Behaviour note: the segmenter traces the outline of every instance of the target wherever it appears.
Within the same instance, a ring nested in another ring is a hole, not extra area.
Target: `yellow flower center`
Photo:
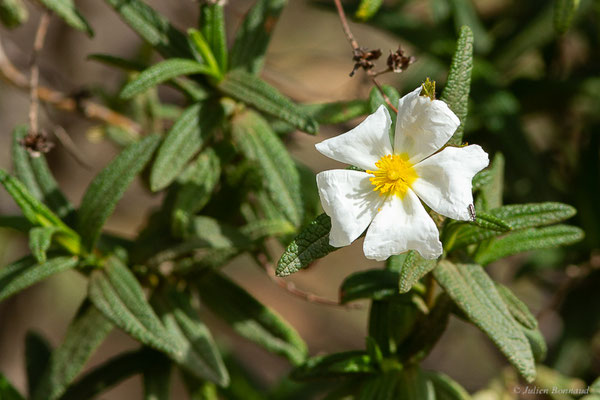
[[[387,155],[383,157],[375,164],[378,169],[377,171],[367,170],[366,172],[375,176],[370,178],[370,182],[375,186],[374,191],[379,191],[381,195],[389,194],[396,195],[402,199],[406,194],[408,190],[418,177],[413,165],[408,160],[408,154],[404,153],[398,155]]]

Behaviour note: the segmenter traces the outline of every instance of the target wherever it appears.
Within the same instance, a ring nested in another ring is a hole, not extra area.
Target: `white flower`
[[[462,147],[448,147],[436,153],[451,137],[461,122],[444,102],[420,95],[420,87],[399,100],[397,121],[393,145],[389,135],[391,120],[387,109],[382,106],[355,128],[346,133],[317,144],[316,149],[329,158],[358,167],[367,171],[345,170],[329,170],[317,174],[317,183],[323,209],[331,218],[330,245],[337,247],[349,245],[368,228],[363,247],[366,258],[384,260],[390,256],[412,250],[418,251],[423,258],[434,259],[442,255],[442,248],[437,227],[423,206],[421,200],[437,213],[458,220],[470,220],[469,205],[473,203],[472,190],[472,177],[489,164],[488,156],[478,144]]]

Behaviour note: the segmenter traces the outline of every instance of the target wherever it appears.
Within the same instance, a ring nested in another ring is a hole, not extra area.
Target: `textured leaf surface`
[[[510,289],[503,285],[496,282],[495,284],[499,294],[503,299],[510,313],[520,324],[529,329],[537,329],[537,321],[526,305],[518,298],[514,295]]]
[[[527,329],[526,327],[522,327],[522,330],[529,342],[534,358],[537,363],[540,363],[545,360],[547,353],[547,345],[543,336],[539,329]]]
[[[33,400],[51,400],[58,399],[65,391],[82,369],[97,347],[101,344],[112,329],[112,324],[92,305],[85,303],[81,310],[68,327],[63,343],[53,351],[49,364],[33,396]]]
[[[222,386],[227,386],[229,382],[229,376],[219,352],[210,332],[206,326],[200,319],[197,312],[192,306],[189,293],[170,290],[168,292],[157,295],[152,302],[167,329],[179,342],[178,347],[182,348],[182,356],[174,358],[177,362],[198,378],[210,381]]]
[[[376,370],[369,357],[364,351],[351,351],[347,352],[339,353],[329,355],[312,357],[303,364],[292,371],[291,376],[293,379],[302,380],[355,376],[375,373]]]
[[[218,80],[222,80],[223,76],[221,69],[215,57],[209,44],[204,37],[202,32],[191,27],[188,31],[188,38],[190,46],[195,54],[196,59],[204,63],[208,69],[207,69],[206,73],[212,76]]]
[[[490,167],[483,171],[487,173],[485,181],[481,183],[479,190],[479,195],[476,201],[476,209],[484,211],[495,209],[502,206],[502,199],[504,183],[504,171],[505,161],[504,156],[500,153],[496,153]]]
[[[86,32],[88,35],[93,36],[93,31],[88,23],[78,11],[75,6],[73,0],[39,0],[44,6],[53,11],[72,27],[79,30]]]
[[[432,382],[434,388],[436,400],[471,400],[471,396],[469,394],[461,385],[445,374],[438,372],[428,371],[424,373],[428,379]]]
[[[89,295],[92,302],[109,320],[141,342],[151,347],[177,357],[181,356],[181,350],[171,334],[167,331],[146,300],[142,288],[135,277],[121,261],[115,257],[110,257],[104,269],[94,271],[91,276],[89,288]]]
[[[370,112],[369,102],[358,99],[354,100],[317,104],[313,104],[301,105],[301,107],[307,114],[312,116],[319,124],[338,124],[369,114]]]
[[[187,108],[172,126],[159,149],[151,171],[150,180],[151,190],[157,191],[166,187],[177,177],[191,159],[202,147],[214,131],[215,127],[221,120],[223,114],[221,107],[215,104],[196,103]]]
[[[355,300],[365,298],[370,298],[378,300],[394,295],[398,293],[398,287],[399,273],[389,270],[373,269],[374,270],[360,271],[352,274],[345,279],[340,288],[340,302],[345,303]]]
[[[237,116],[232,122],[232,133],[235,143],[249,160],[253,160],[260,166],[266,187],[273,201],[290,221],[297,226],[301,224],[303,217],[303,208],[299,175],[294,163],[282,142],[270,128],[269,124],[258,114],[250,110]]]
[[[410,251],[406,257],[399,274],[399,289],[400,293],[405,293],[411,290],[415,283],[416,283],[434,268],[437,262],[436,260],[427,260],[422,257],[415,251]]]
[[[305,228],[301,232],[290,244],[286,249],[279,261],[276,271],[277,276],[287,276],[307,267],[311,263],[316,260],[325,256],[337,248],[329,245],[329,233],[331,229],[331,218],[325,214],[321,214]]]
[[[579,6],[579,0],[555,0],[554,15],[554,26],[556,31],[560,34],[564,34],[570,27],[576,12]]]
[[[446,261],[441,261],[433,272],[436,279],[446,292],[471,321],[487,334],[509,360],[518,370],[525,379],[532,382],[535,377],[535,362],[529,342],[521,330],[520,326],[510,313],[502,298],[496,289],[494,283],[485,272],[481,266],[474,264],[456,264]]]
[[[224,5],[217,3],[202,3],[200,7],[200,27],[204,37],[209,45],[222,72],[226,71],[228,66],[228,55],[226,35],[226,27],[224,17]]]
[[[120,97],[124,99],[129,99],[159,84],[180,76],[205,73],[209,72],[209,68],[206,65],[193,60],[176,58],[172,58],[158,63],[143,71],[136,78],[130,82],[121,90]]]
[[[264,56],[271,38],[273,30],[276,24],[280,14],[287,2],[286,0],[258,0],[247,14],[236,34],[234,43],[231,52],[231,69],[241,68],[256,75],[262,67],[264,60]]]
[[[42,264],[37,264],[35,259],[31,256],[27,256],[22,259],[0,269],[0,301],[5,299],[34,284],[62,271],[75,267],[78,261],[77,257],[59,257],[53,258]]]
[[[403,348],[405,341],[415,326],[416,318],[419,312],[410,295],[398,295],[382,300],[374,300],[371,304],[368,323],[368,333],[377,343],[383,354],[386,356],[397,353],[399,349]]]
[[[575,243],[583,239],[584,235],[583,231],[577,227],[565,225],[548,226],[550,227],[528,229],[509,233],[505,236],[495,239],[478,250],[474,257],[475,261],[482,265],[486,265],[499,259],[512,255],[527,251],[551,248]]]
[[[42,377],[51,357],[52,348],[45,338],[38,334],[32,331],[28,331],[25,338],[25,357],[28,389],[28,393],[34,393]]]
[[[160,140],[160,136],[156,135],[146,136],[143,140],[129,146],[113,159],[110,164],[101,171],[90,184],[84,195],[78,214],[78,225],[84,247],[89,250],[93,248],[100,234],[102,227],[135,177],[145,166],[153,154]]]
[[[215,273],[204,277],[197,282],[198,292],[203,303],[212,310],[215,314],[229,323],[237,333],[255,342],[271,352],[284,356],[294,364],[298,364],[305,359],[307,351],[306,345],[296,331],[275,312],[259,302],[244,289],[222,275]]]
[[[471,30],[468,26],[462,26],[460,31],[456,50],[453,57],[446,85],[440,99],[445,101],[453,112],[457,115],[461,123],[448,143],[456,145],[461,144],[468,111],[468,100],[470,91],[471,75],[473,64],[473,34]]]
[[[254,107],[258,110],[284,121],[290,124],[298,129],[308,133],[315,134],[318,130],[318,124],[313,118],[309,116],[297,105],[282,94],[275,88],[259,78],[242,70],[237,70],[229,72],[219,84],[220,90],[225,94],[235,99]]]
[[[38,263],[44,263],[46,260],[46,253],[50,246],[53,234],[58,230],[54,227],[35,227],[30,230],[29,235],[29,244],[32,254],[35,258]]]

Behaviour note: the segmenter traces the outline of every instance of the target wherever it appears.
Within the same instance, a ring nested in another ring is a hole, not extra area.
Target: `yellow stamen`
[[[381,195],[389,194],[398,196],[402,199],[406,194],[408,190],[418,177],[413,165],[409,160],[408,154],[404,153],[398,155],[387,155],[383,157],[375,164],[379,170],[374,171],[368,170],[366,172],[375,176],[370,178],[370,182],[375,186],[374,191],[379,191]]]

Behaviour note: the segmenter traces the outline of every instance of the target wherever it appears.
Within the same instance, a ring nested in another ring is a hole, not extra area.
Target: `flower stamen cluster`
[[[366,170],[366,173],[375,175],[369,179],[373,186],[375,186],[374,191],[379,191],[381,196],[388,194],[397,196],[402,200],[413,183],[418,177],[412,163],[410,163],[408,154],[404,153],[397,155],[387,155],[381,158],[375,165],[379,170]]]

